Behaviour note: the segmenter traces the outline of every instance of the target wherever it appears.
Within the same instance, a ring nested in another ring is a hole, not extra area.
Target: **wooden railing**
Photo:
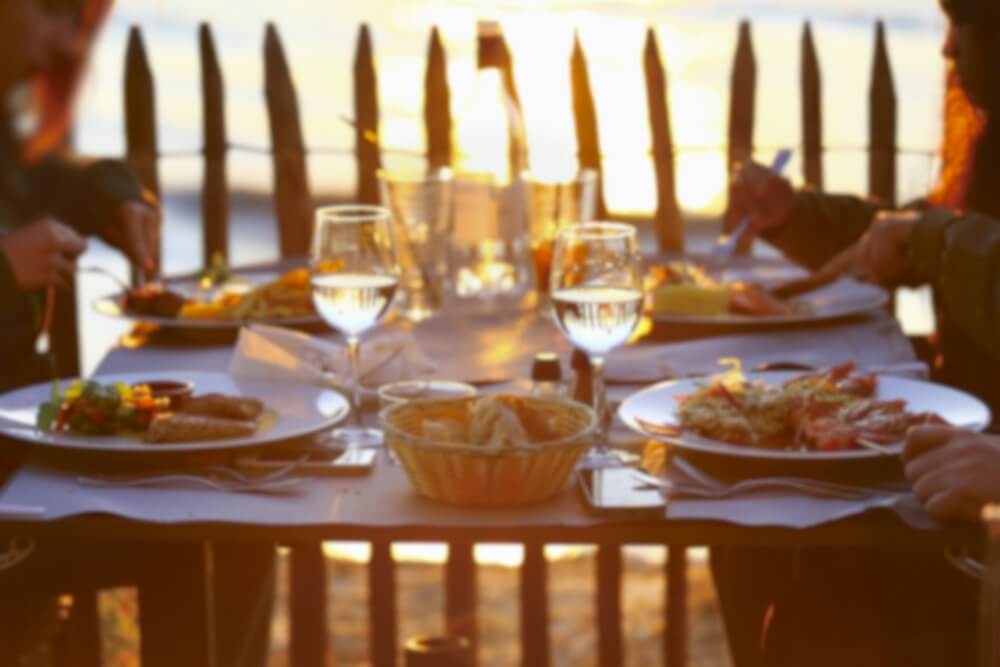
[[[313,206],[296,90],[276,26],[267,25],[264,43],[264,87],[270,127],[274,209],[282,257],[302,256],[307,252]],[[199,28],[204,126],[202,208],[205,261],[215,253],[228,254],[229,186],[225,161],[234,148],[226,134],[223,79],[210,26]],[[666,71],[654,30],[648,30],[643,59],[656,181],[657,204],[653,221],[660,250],[683,250],[684,234],[675,181],[675,147],[671,128]],[[291,652],[294,665],[324,665],[327,646],[324,558],[318,544],[292,544],[291,565],[292,623]],[[128,160],[148,188],[159,194],[157,127],[154,110],[154,83],[140,29],[134,26],[129,34],[125,72],[125,124]],[[869,103],[869,192],[885,202],[896,200],[896,101],[883,24],[877,23]],[[378,199],[376,172],[380,163],[377,82],[371,34],[367,26],[360,27],[353,66],[357,201],[375,203]],[[550,665],[546,561],[542,542],[525,544],[520,591],[522,662],[533,667]],[[750,23],[742,22],[732,68],[727,155],[729,166],[753,156],[756,67]],[[396,586],[390,542],[373,543],[370,564],[371,661],[377,667],[396,665],[399,645],[396,617]],[[437,29],[430,33],[426,70],[424,111],[428,165],[438,167],[452,163],[453,151],[446,55]],[[601,545],[597,557],[597,590],[599,665],[616,667],[624,662],[621,622],[622,559],[620,546]],[[805,182],[819,189],[823,184],[823,142],[820,68],[809,24],[802,30],[802,151]],[[446,568],[446,628],[476,641],[476,595],[473,544],[453,543]],[[583,45],[576,37],[571,56],[572,97],[580,166],[602,171],[598,123]],[[664,652],[666,664],[677,667],[686,663],[686,545],[670,545],[666,577]],[[67,323],[57,344],[72,351],[77,343]],[[508,53],[506,81],[516,95]],[[598,205],[600,218],[608,211],[601,192]]]

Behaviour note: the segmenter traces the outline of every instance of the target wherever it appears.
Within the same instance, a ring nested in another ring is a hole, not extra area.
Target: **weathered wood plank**
[[[548,667],[551,663],[551,655],[549,631],[548,588],[548,570],[543,543],[526,543],[524,547],[524,559],[520,571],[520,610],[521,664],[525,667]]]
[[[476,569],[474,558],[474,545],[467,543],[449,543],[448,560],[445,566],[445,626],[447,635],[465,637],[470,643],[473,665],[476,661],[478,630],[476,614],[477,606]]]
[[[175,667],[179,665],[194,667],[212,667],[216,664],[215,653],[214,603],[211,582],[212,545],[208,543],[186,542],[182,543],[140,543],[138,554],[138,581],[140,612],[140,641],[141,664],[145,667]],[[164,577],[164,572],[171,572],[171,577]]]
[[[756,78],[756,64],[749,21],[740,22],[738,38],[731,75],[728,138],[728,153],[727,164],[730,171],[738,163],[752,159],[755,116]]]
[[[728,173],[732,174],[735,166],[753,159],[753,139],[755,122],[756,66],[750,23],[744,20],[740,23],[737,42],[731,74],[728,137],[727,166]],[[723,223],[725,229],[731,230],[738,222],[734,211],[728,209]],[[737,253],[746,254],[751,250],[752,240],[746,237],[737,248]]]
[[[823,189],[823,163],[821,73],[810,24],[808,20],[804,25],[802,37],[801,50],[802,123],[803,137],[803,174],[807,185],[818,190]]]
[[[313,207],[305,161],[305,153],[296,92],[279,35],[274,24],[269,23],[266,29],[264,51],[265,94],[268,112],[273,160],[273,182],[280,249],[282,257],[301,256],[307,254],[311,233],[311,222]]]
[[[571,86],[576,135],[578,148],[578,161],[580,169],[593,169],[599,174],[595,219],[602,220],[607,218],[607,209],[603,189],[603,169],[599,136],[599,129],[594,98],[592,91],[586,59],[578,33],[575,33],[571,60]]]
[[[652,149],[657,185],[657,204],[655,223],[659,249],[665,252],[679,252],[684,250],[684,229],[676,193],[674,154],[668,99],[667,77],[661,58],[655,31],[650,27],[647,32],[644,54],[644,68],[647,92],[648,112],[652,137]]]
[[[512,55],[508,46],[505,35],[501,32],[499,36],[504,84],[518,111],[522,113],[522,124],[523,120],[522,107],[514,76]],[[512,174],[517,174],[529,168],[528,147],[521,142],[527,139],[523,136],[524,127],[519,128],[522,133],[522,141],[518,141],[512,133],[509,148],[509,158]]]
[[[879,20],[876,25],[873,63],[869,99],[870,114],[869,119],[869,194],[888,206],[894,206],[896,199],[896,172],[897,106],[893,77],[887,47],[884,24]]]
[[[597,605],[599,666],[604,667],[620,667],[624,662],[624,647],[621,627],[622,617],[621,590],[622,562],[621,547],[617,545],[600,545],[597,554]]]
[[[290,636],[290,649],[291,663],[297,667],[324,667],[327,663],[327,576],[325,560],[321,542],[291,544],[289,578],[291,631]]]
[[[666,566],[666,603],[665,607],[666,625],[664,653],[667,667],[685,667],[687,659],[687,551],[684,545],[670,545],[668,549],[668,558]]]
[[[429,43],[425,79],[425,88],[424,111],[428,164],[431,169],[450,167],[453,158],[451,104],[450,90],[447,77],[447,57],[436,25],[432,30]]]
[[[199,43],[201,71],[204,144],[203,148],[204,170],[202,197],[203,262],[206,267],[211,264],[213,256],[219,254],[224,258],[228,257],[229,194],[227,180],[226,158],[228,149],[225,116],[224,82],[211,29],[207,23],[201,23],[199,30]]]
[[[129,32],[126,51],[124,95],[126,143],[126,154],[129,163],[144,186],[159,197],[160,191],[157,160],[158,158],[154,83],[141,31],[138,26],[132,26]]]
[[[353,68],[354,84],[355,142],[357,177],[356,198],[358,202],[376,205],[379,201],[377,174],[380,164],[378,122],[378,103],[377,80],[374,64],[371,34],[367,24],[362,24],[359,31]]]
[[[396,595],[396,579],[395,566],[391,552],[391,544],[386,542],[377,542],[372,544],[371,557],[369,568],[369,608],[370,656],[372,667],[393,667],[397,664],[398,641]]]
[[[67,621],[53,642],[51,659],[54,667],[102,667],[101,633],[97,594],[94,590],[74,592],[71,611]]]

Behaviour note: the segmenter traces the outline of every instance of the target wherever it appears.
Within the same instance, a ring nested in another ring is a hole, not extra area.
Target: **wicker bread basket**
[[[465,410],[478,397],[466,397],[458,399],[428,399],[387,407],[379,415],[386,441],[399,458],[417,493],[436,500],[461,505],[488,506],[512,506],[541,501],[562,491],[579,458],[588,446],[596,426],[594,411],[581,403],[560,399],[524,397],[531,408],[542,411],[561,438],[535,442],[531,446],[490,448],[470,443],[436,441],[422,436],[424,420],[447,419]]]

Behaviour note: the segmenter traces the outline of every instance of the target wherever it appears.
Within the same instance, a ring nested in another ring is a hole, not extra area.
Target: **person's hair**
[[[944,133],[941,151],[942,166],[936,186],[928,198],[933,205],[980,212],[1000,218],[1000,62],[995,62],[1000,56],[1000,49],[996,43],[989,45],[989,56],[986,60],[988,88],[983,99],[974,102],[964,87],[958,69],[953,63],[949,65],[946,82]]]
[[[76,20],[76,42],[73,58],[59,62],[37,76],[32,83],[35,110],[37,118],[37,129],[24,145],[25,159],[32,161],[63,147],[70,129],[77,95],[93,41],[111,6],[113,0],[43,0],[47,11],[72,13]]]

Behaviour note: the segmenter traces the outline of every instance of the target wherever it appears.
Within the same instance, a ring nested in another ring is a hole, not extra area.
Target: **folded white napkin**
[[[230,361],[229,371],[233,376],[254,377],[282,381],[292,380],[327,385],[331,383],[344,387],[353,385],[346,346],[316,338],[297,331],[265,325],[252,325],[241,329],[235,350]],[[384,335],[362,344],[360,352],[360,377],[362,386],[372,388],[391,382],[431,376],[436,370],[436,366],[411,337],[401,335]]]

